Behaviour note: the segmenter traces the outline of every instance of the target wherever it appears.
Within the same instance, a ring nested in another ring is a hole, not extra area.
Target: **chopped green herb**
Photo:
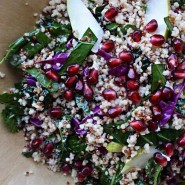
[[[137,29],[136,26],[129,24],[127,24],[121,28],[121,32],[125,35],[127,34],[127,30],[130,28],[135,31]]]
[[[116,30],[119,26],[119,25],[115,23],[111,23],[107,25],[106,24],[106,29],[110,31],[112,31]]]
[[[165,17],[164,20],[167,26],[169,31],[172,32],[173,31],[173,27],[169,19],[169,17]]]

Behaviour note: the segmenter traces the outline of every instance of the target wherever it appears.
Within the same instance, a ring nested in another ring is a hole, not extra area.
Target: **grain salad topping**
[[[36,24],[35,29],[25,34],[10,45],[6,54],[1,63],[6,61],[14,67],[22,70],[24,79],[8,92],[0,95],[0,103],[5,104],[5,108],[2,112],[2,117],[6,127],[12,132],[23,130],[26,143],[21,153],[26,157],[32,157],[34,161],[46,164],[50,170],[73,176],[75,184],[94,185],[146,185],[150,184],[159,185],[176,185],[185,183],[185,70],[185,21],[184,0],[175,1],[161,0],[158,4],[153,0],[50,0],[49,5],[45,7]]]

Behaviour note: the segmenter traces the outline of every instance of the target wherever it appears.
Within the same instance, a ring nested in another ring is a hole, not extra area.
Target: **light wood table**
[[[0,185],[65,185],[67,181],[70,181],[70,179],[63,176],[59,173],[54,173],[48,170],[46,166],[41,164],[37,164],[30,159],[25,158],[21,155],[22,149],[25,143],[22,133],[14,134],[9,133],[3,126],[1,119],[0,122]],[[2,58],[3,54],[7,48],[8,44],[20,36],[25,32],[31,30],[36,20],[33,16],[33,13],[39,13],[42,8],[47,4],[48,0],[0,0],[0,58]],[[0,66],[0,71],[6,73],[6,79],[0,79],[0,92],[2,92],[13,86],[14,82],[19,81],[21,75],[17,70],[11,69],[8,65],[4,64]],[[23,173],[30,170],[35,174],[26,177]],[[0,111],[4,107],[0,104]],[[28,1],[28,6],[24,5]]]

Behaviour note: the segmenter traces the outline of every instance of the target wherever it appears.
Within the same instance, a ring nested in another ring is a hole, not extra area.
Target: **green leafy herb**
[[[150,159],[147,164],[145,170],[146,168],[146,172],[147,176],[150,180],[151,181],[153,182],[153,185],[157,185],[159,181],[159,177],[160,173],[162,170],[163,169],[162,166],[159,165],[155,163],[153,159]]]
[[[166,78],[164,77],[163,72],[165,69],[165,65],[163,64],[153,64],[152,67],[152,92],[156,91],[157,89],[164,86],[166,82]]]
[[[177,102],[176,107],[176,111],[180,113],[180,114],[185,116],[185,100],[183,99],[179,99]]]
[[[13,101],[14,103],[14,98],[16,98],[20,95],[16,94],[14,94],[4,93],[0,95],[0,103],[3,104],[12,104]]]
[[[68,59],[64,64],[62,68],[59,72],[59,74],[61,74],[65,73],[68,66],[73,64],[77,64],[81,65],[83,63],[87,56],[88,55],[95,44],[97,40],[97,38],[91,30],[92,29],[88,28],[83,37],[83,38],[81,39],[85,41],[79,41],[78,45],[76,47],[71,53]]]
[[[101,17],[101,13],[105,7],[106,6],[108,5],[106,4],[104,4],[95,8],[95,15],[99,17],[100,15]]]
[[[32,157],[33,151],[29,151],[27,152],[22,152],[22,155],[27,158],[31,158]]]
[[[41,73],[43,73],[41,69],[31,68],[33,69],[29,69],[25,72],[27,72],[37,79],[37,80],[40,84],[51,92],[54,92],[58,90],[58,83],[54,82],[46,77],[44,74]]]
[[[121,28],[121,32],[125,35],[127,34],[127,30],[130,28],[135,31],[137,29],[136,26],[129,24],[127,24]]]
[[[172,32],[173,31],[173,27],[169,19],[169,17],[165,17],[164,20],[167,26],[169,31]]]
[[[88,102],[81,96],[76,96],[75,100],[76,98],[76,103],[79,109],[82,109],[85,116],[91,115],[90,114],[90,110]]]
[[[116,30],[119,26],[119,25],[115,23],[111,23],[107,25],[106,24],[106,29],[110,31],[112,31]]]
[[[147,9],[147,5],[144,4],[144,5],[139,6],[145,11],[146,14]]]

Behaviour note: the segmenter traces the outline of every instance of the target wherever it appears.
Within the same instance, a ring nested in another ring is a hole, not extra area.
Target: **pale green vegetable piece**
[[[123,147],[124,146],[120,144],[115,142],[111,142],[107,145],[106,149],[110,152],[121,152]]]

